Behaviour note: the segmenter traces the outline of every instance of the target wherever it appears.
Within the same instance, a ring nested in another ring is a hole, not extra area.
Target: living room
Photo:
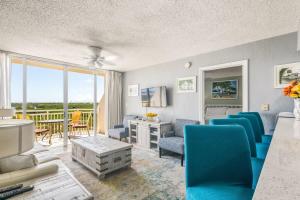
[[[0,199],[191,199],[299,199],[300,175],[299,171],[300,161],[297,156],[300,151],[299,133],[300,103],[300,2],[296,0],[284,1],[233,1],[229,2],[211,1],[106,1],[0,1]]]

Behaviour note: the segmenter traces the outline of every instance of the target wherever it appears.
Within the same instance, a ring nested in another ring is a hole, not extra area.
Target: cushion
[[[234,113],[234,115],[242,111],[242,108],[228,108],[226,112],[226,115],[233,115]]]
[[[32,155],[19,155],[13,156],[6,158],[0,159],[0,173],[6,173],[22,169],[30,168],[35,166],[38,162],[35,156],[31,154]]]
[[[111,137],[119,139],[121,138],[128,137],[128,133],[126,133],[126,129],[124,128],[118,128],[114,129],[109,129],[108,131],[108,135]]]
[[[135,115],[125,115],[123,121],[123,125],[124,127],[128,127],[128,122],[129,120],[133,120],[137,118],[137,116]]]
[[[187,187],[186,192],[186,200],[251,200],[253,195],[254,191],[253,189],[242,186],[225,185],[219,184],[214,185],[212,184],[201,184],[203,185],[198,185],[190,187]]]
[[[255,189],[258,181],[259,179],[260,174],[264,163],[264,160],[263,159],[255,158],[251,158],[251,162],[253,175],[253,179],[252,188]]]
[[[262,143],[270,144],[272,139],[272,135],[262,135]]]
[[[268,151],[269,146],[268,144],[260,143],[256,143],[257,157],[258,158],[265,159]]]
[[[183,137],[184,133],[183,134],[184,126],[187,125],[192,125],[199,124],[199,121],[194,120],[182,119],[176,119],[175,126],[175,136],[182,137]]]
[[[181,154],[184,154],[184,139],[181,137],[167,137],[165,138],[160,138],[159,143],[159,147],[166,150]]]
[[[226,115],[227,107],[207,107],[206,111],[206,115]]]

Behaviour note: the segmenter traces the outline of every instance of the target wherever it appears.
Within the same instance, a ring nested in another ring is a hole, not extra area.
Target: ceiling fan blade
[[[96,62],[100,63],[104,66],[109,66],[113,67],[117,66],[113,63],[103,60],[99,60]]]

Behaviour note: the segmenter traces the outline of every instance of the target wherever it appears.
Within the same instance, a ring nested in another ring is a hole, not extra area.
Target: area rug
[[[96,175],[91,172],[79,163],[72,161],[70,152],[66,152],[59,155],[62,161],[66,164],[73,174],[93,195],[95,200],[136,200],[134,199],[143,200],[179,200],[184,199],[185,190],[184,173],[184,167],[180,167],[180,159],[172,156],[163,156],[163,158],[159,158],[157,152],[134,147],[132,153],[132,163],[131,167],[125,168],[112,173],[110,175],[106,176],[104,180],[99,181]]]

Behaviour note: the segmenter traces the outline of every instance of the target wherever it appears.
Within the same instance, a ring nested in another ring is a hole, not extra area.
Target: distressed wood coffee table
[[[105,178],[105,175],[114,171],[121,168],[126,167],[131,165],[131,156],[132,144],[125,143],[102,136],[97,135],[97,136],[84,137],[77,139],[71,140],[72,146],[72,159],[80,163],[92,171],[97,174],[98,178],[101,179]]]

